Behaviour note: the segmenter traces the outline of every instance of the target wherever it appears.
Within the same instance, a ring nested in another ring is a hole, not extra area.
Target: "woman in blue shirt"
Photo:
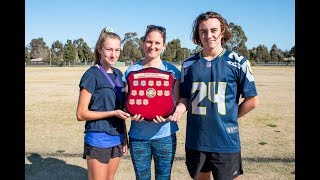
[[[118,59],[120,55],[120,48],[121,40],[118,34],[113,33],[111,28],[105,28],[102,31],[96,44],[94,54],[94,65],[89,68],[83,75],[79,83],[80,92],[76,116],[78,121],[86,121],[85,126],[84,149],[83,158],[87,160],[88,174],[88,179],[113,179],[123,153],[127,153],[127,147],[125,119],[131,115],[123,111],[123,100],[125,89],[123,82],[121,81],[122,73],[119,69],[112,67]]]
[[[178,131],[178,127],[177,122],[170,121],[158,115],[153,121],[145,121],[143,116],[142,118],[140,114],[136,114],[132,118],[131,126],[129,132],[129,148],[137,180],[144,179],[151,179],[151,159],[154,158],[155,172],[155,179],[170,179],[172,164],[175,156],[177,139],[176,138],[176,131]],[[166,71],[171,72],[176,80],[174,86],[174,96],[178,103],[179,95],[179,87],[180,71],[173,65],[165,61],[160,59],[160,55],[165,46],[166,35],[166,31],[164,27],[152,25],[148,25],[143,39],[144,45],[144,51],[145,55],[144,59],[138,61],[126,70],[123,77],[123,81],[127,83],[128,74],[132,71],[137,71],[147,67],[157,68]]]

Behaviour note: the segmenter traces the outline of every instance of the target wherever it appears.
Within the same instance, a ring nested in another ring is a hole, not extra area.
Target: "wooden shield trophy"
[[[125,105],[127,110],[131,115],[140,114],[145,120],[150,121],[156,118],[156,115],[166,117],[173,113],[175,109],[174,88],[175,79],[171,72],[164,71],[157,68],[146,68],[136,71],[131,71],[127,77],[128,91]]]

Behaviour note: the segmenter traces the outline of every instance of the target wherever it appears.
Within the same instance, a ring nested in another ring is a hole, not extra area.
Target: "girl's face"
[[[160,32],[156,30],[150,32],[145,39],[144,46],[145,58],[148,59],[154,59],[159,57],[161,53],[165,46],[163,42],[164,42],[164,40]]]
[[[100,56],[101,54],[101,58],[100,60],[105,62],[110,65],[114,65],[115,63],[119,58],[120,57],[121,43],[118,39],[110,38],[108,38],[103,44],[99,50]]]
[[[207,20],[200,23],[198,28],[200,40],[202,45],[204,49],[211,50],[216,48],[217,47],[221,47],[221,39],[223,38],[223,34],[221,34],[221,24],[219,20],[215,18],[211,18]]]

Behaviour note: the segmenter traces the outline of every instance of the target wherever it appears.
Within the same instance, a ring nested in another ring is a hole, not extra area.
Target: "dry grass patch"
[[[25,82],[25,148],[26,156],[25,165],[26,179],[86,179],[86,161],[81,158],[83,150],[84,122],[77,122],[75,115],[79,89],[78,84],[83,73],[87,70],[89,66],[87,67],[26,67]],[[241,137],[244,172],[243,179],[295,179],[295,173],[295,135],[294,119],[295,115],[295,85],[295,67],[263,67],[256,66],[252,67],[260,99],[260,106],[239,120],[239,128]],[[186,122],[184,114],[179,123],[179,129],[177,133],[178,143],[176,157],[173,165],[172,180],[190,179],[185,165],[184,148]],[[123,156],[115,179],[135,179],[130,154]],[[130,122],[127,122],[127,127],[130,128]]]

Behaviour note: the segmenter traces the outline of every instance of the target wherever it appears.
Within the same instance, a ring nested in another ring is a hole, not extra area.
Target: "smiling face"
[[[99,50],[99,52],[101,56],[100,61],[102,61],[101,63],[110,65],[114,65],[117,60],[119,59],[120,53],[121,44],[119,39],[113,38],[107,38],[101,46],[101,47]]]
[[[220,46],[221,48],[221,40],[223,37],[223,35],[221,31],[221,25],[220,21],[216,18],[209,18],[209,19],[202,22],[199,25],[198,32],[199,30],[199,37],[203,48],[209,50],[218,49]]]
[[[148,59],[153,59],[160,58],[160,55],[165,46],[164,43],[164,39],[159,31],[155,30],[153,31],[151,31],[146,37],[144,42],[144,46],[145,58]]]

